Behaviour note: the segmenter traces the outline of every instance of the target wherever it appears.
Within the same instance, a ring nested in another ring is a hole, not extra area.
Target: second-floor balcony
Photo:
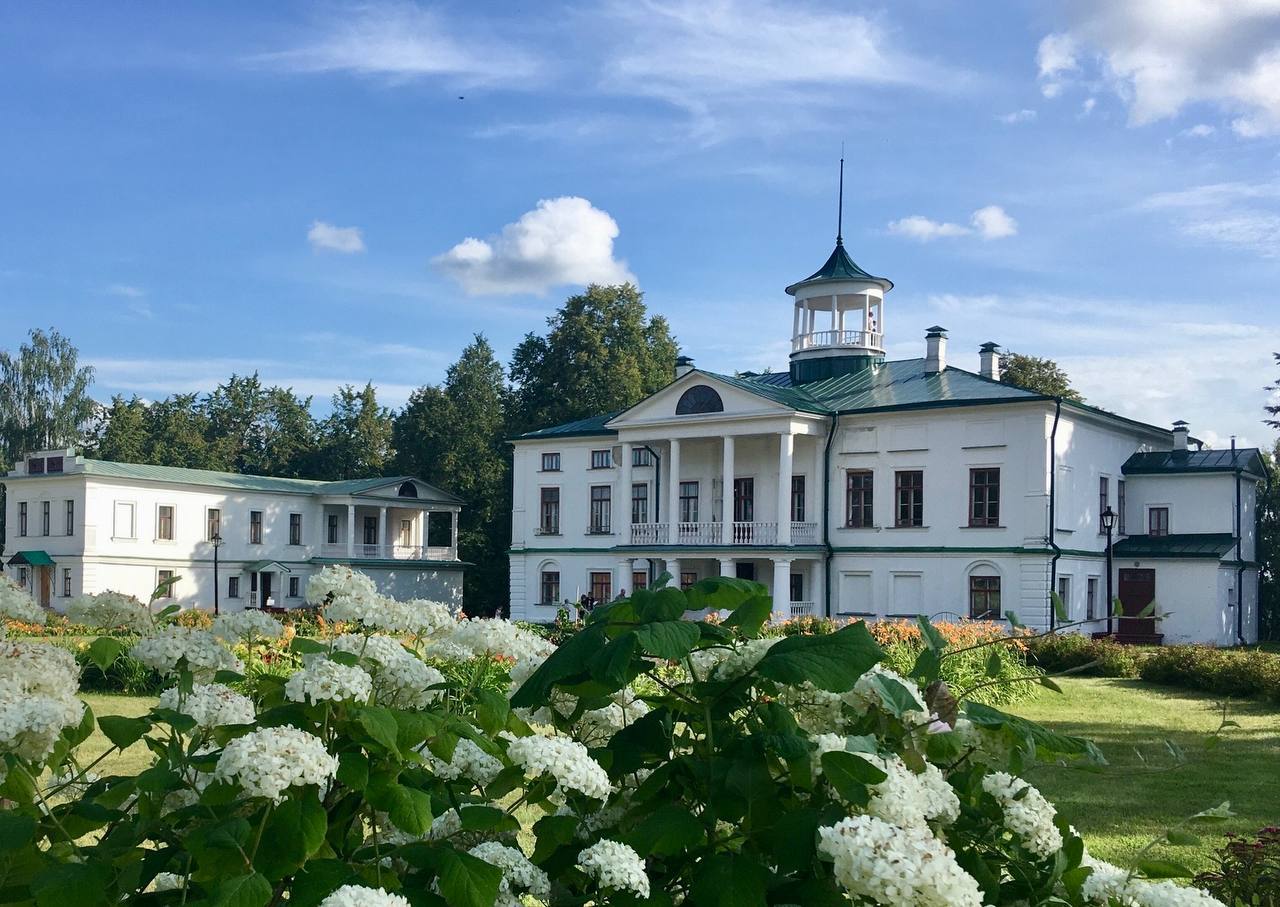
[[[629,527],[629,545],[739,545],[744,546],[809,545],[819,543],[817,522],[791,522],[790,527],[790,538],[787,542],[780,538],[779,523],[771,521],[737,521],[730,523],[728,534],[724,530],[724,523],[712,522],[645,523],[634,524]]]
[[[350,551],[345,543],[321,545],[321,557],[344,559],[350,557],[362,559],[409,560],[457,560],[457,552],[455,548],[444,546],[425,546],[394,544],[389,545],[369,544],[354,544]]]

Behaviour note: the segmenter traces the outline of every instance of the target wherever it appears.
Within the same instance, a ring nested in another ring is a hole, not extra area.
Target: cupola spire
[[[843,177],[844,161],[843,154],[844,152],[842,143],[841,157],[839,163],[838,202],[838,216],[836,246],[843,246],[842,231],[843,199]]]

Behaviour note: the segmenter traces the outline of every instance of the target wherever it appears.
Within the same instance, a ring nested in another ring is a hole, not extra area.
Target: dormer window
[[[409,498],[418,498],[418,493],[416,485],[412,480],[401,484],[398,490],[398,496]]]
[[[695,385],[684,392],[677,403],[676,410],[676,415],[712,413],[724,412],[723,400],[715,389],[707,385]]]
[[[63,456],[51,456],[46,459],[46,473],[62,473],[64,460]]]
[[[27,475],[40,475],[45,473],[46,462],[44,457],[33,457],[28,459],[27,470]]]

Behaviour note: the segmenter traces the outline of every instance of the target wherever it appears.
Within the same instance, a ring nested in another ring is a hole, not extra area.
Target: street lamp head
[[[213,547],[217,548],[221,546],[223,542],[223,540],[220,534],[214,534],[209,540]]]
[[[1114,528],[1119,517],[1109,505],[1105,510],[1101,515],[1101,521],[1104,531],[1110,533]]]

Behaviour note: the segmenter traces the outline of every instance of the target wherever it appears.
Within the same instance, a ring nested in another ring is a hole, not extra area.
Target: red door
[[[1141,617],[1137,616],[1155,600],[1155,569],[1124,568],[1118,571],[1118,592],[1124,615],[1119,622],[1119,632],[1128,635],[1150,635],[1156,633],[1156,620],[1152,617]]]

